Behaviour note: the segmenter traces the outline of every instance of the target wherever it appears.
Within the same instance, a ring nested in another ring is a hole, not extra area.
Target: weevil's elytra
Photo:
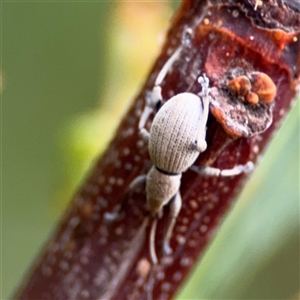
[[[202,115],[203,106],[199,97],[190,93],[183,93],[175,96],[165,103],[156,115],[153,121],[150,132],[149,149],[149,154],[154,165],[161,170],[166,171],[170,173],[177,174],[187,170],[194,162],[200,153],[193,145],[198,139],[199,124],[200,124],[203,117],[207,120],[207,116]]]

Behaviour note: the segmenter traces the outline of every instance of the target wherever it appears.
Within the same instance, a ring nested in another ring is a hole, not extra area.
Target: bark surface
[[[167,100],[173,95],[187,91],[199,93],[201,88],[197,80],[204,72],[209,78],[213,93],[213,101],[207,127],[207,150],[199,156],[195,164],[201,166],[210,166],[226,169],[251,161],[255,164],[296,98],[300,83],[300,6],[297,0],[283,1],[279,0],[261,1],[251,0],[216,1],[185,0],[173,19],[162,50],[141,91],[124,117],[114,138],[105,153],[99,160],[76,194],[53,236],[49,240],[13,299],[157,299],[171,299],[205,249],[249,175],[244,174],[233,177],[203,177],[190,170],[184,173],[180,190],[184,202],[175,226],[171,241],[173,253],[167,256],[161,255],[162,240],[167,224],[168,207],[165,208],[164,215],[158,222],[155,246],[159,261],[158,265],[152,267],[149,251],[149,231],[152,220],[147,211],[145,189],[128,190],[129,185],[137,176],[148,173],[151,163],[146,146],[138,136],[138,122],[145,103],[146,96],[152,89],[157,75],[172,53],[181,45],[183,50],[162,84],[163,97]],[[268,75],[277,87],[276,97],[272,103],[254,105],[241,100],[240,95],[233,95],[226,83],[238,76],[248,75],[254,72],[260,72]],[[103,217],[105,213],[116,211],[122,205],[122,213],[119,219],[110,221]]]

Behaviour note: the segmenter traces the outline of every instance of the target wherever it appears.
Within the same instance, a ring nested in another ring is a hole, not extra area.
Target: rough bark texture
[[[164,216],[157,224],[156,249],[159,261],[158,265],[152,266],[149,253],[149,230],[152,219],[146,211],[145,190],[128,190],[128,186],[136,176],[147,173],[151,165],[146,146],[138,136],[138,121],[145,103],[146,94],[152,89],[156,76],[169,57],[182,44],[183,51],[162,84],[163,95],[166,100],[173,95],[188,90],[197,94],[201,89],[196,79],[204,72],[209,77],[215,101],[223,100],[232,107],[241,100],[226,89],[226,82],[237,76],[259,71],[268,75],[278,88],[274,102],[270,104],[258,104],[258,116],[255,112],[256,120],[266,124],[263,130],[255,128],[255,122],[244,131],[232,131],[218,113],[211,113],[208,122],[207,137],[208,149],[196,160],[196,165],[209,165],[223,169],[251,161],[255,164],[292,104],[299,89],[300,59],[300,6],[298,1],[271,0],[267,1],[244,0],[218,1],[185,0],[173,19],[163,48],[142,90],[121,123],[115,137],[75,196],[69,208],[21,287],[16,293],[14,299],[170,299],[180,286],[219,226],[220,222],[243,186],[248,175],[223,178],[219,177],[204,178],[191,171],[184,172],[180,191],[183,201],[183,207],[177,220],[171,242],[173,254],[164,257],[161,252],[162,239],[166,226],[168,207],[164,210]],[[245,124],[251,122],[252,105],[244,102],[243,111],[235,122]],[[115,211],[122,204],[122,213],[119,219],[110,222],[104,218],[104,213]],[[271,122],[263,119],[267,113],[272,118]],[[231,96],[233,105],[229,100]]]

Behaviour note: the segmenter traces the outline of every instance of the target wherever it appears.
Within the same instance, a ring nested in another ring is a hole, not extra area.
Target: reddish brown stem
[[[219,112],[210,115],[207,132],[208,149],[197,160],[196,165],[212,165],[224,170],[249,161],[255,163],[291,106],[299,86],[300,62],[299,50],[300,44],[300,6],[297,1],[258,1],[254,0],[214,1],[185,0],[173,20],[165,44],[142,90],[121,123],[114,139],[103,156],[95,165],[93,170],[75,196],[68,210],[26,279],[13,298],[22,299],[170,299],[180,286],[188,273],[203,252],[222,219],[243,186],[248,175],[223,178],[219,177],[204,178],[191,171],[184,173],[180,191],[183,199],[183,206],[176,223],[171,241],[173,254],[164,257],[161,252],[162,242],[167,222],[168,206],[164,212],[164,217],[157,222],[156,249],[159,261],[158,265],[152,267],[149,251],[149,231],[152,219],[146,211],[145,190],[128,190],[129,183],[139,175],[147,173],[151,165],[146,147],[138,136],[139,117],[145,103],[146,94],[152,89],[156,76],[172,53],[182,44],[183,51],[162,84],[163,95],[166,100],[174,94],[188,90],[195,93],[201,92],[196,79],[205,72],[217,94],[217,100],[222,99],[230,102],[235,96],[228,94],[226,83],[232,76],[249,74],[254,71],[268,74],[277,87],[275,102],[269,106],[260,104],[259,113],[249,104],[245,104],[245,114],[240,118],[256,117],[255,121],[269,122],[271,116],[273,120],[269,128],[249,127],[246,133],[242,134],[224,123]],[[111,221],[103,217],[106,212],[115,212],[120,209],[119,219]],[[268,112],[268,119],[263,120]]]

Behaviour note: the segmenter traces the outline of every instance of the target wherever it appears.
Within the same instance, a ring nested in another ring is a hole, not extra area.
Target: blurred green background
[[[3,79],[2,108],[2,229],[1,243],[2,249],[1,264],[2,270],[1,299],[8,299],[55,225],[68,201],[94,156],[103,150],[132,97],[136,92],[160,48],[158,38],[167,27],[175,5],[168,2],[40,2],[2,2],[2,60],[1,75]],[[290,299],[299,291],[299,104],[296,105],[272,143],[258,168],[209,249],[185,288],[177,298],[181,299]]]

